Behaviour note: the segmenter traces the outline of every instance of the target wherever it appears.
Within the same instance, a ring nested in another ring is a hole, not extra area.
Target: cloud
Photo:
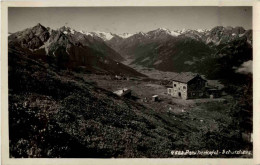
[[[252,75],[253,69],[252,68],[253,62],[254,61],[250,60],[245,62],[239,67],[234,67],[234,70],[235,68],[237,73],[246,74],[251,73]]]

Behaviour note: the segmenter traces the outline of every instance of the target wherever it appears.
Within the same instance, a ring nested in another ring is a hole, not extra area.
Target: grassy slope
[[[185,149],[193,150],[200,149],[222,149],[226,147],[229,149],[235,149],[248,148],[248,146],[240,141],[237,134],[228,128],[228,120],[223,123],[221,129],[215,129],[211,130],[205,129],[207,123],[199,124],[198,120],[191,122],[192,114],[188,115],[188,118],[182,115],[177,115],[169,113],[157,113],[129,99],[120,98],[108,91],[97,87],[95,84],[84,81],[81,77],[76,77],[72,72],[59,70],[53,65],[33,60],[15,53],[9,52],[9,103],[10,153],[11,157],[171,157],[170,150]],[[203,105],[194,110],[195,114],[207,114],[207,108]],[[216,110],[213,114],[218,114],[220,119],[222,118],[221,113]],[[213,119],[204,119],[206,123]]]

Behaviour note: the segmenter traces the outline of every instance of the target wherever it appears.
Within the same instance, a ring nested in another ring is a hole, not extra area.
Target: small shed
[[[155,101],[159,101],[159,99],[158,95],[153,95],[152,97],[152,101],[157,102]]]
[[[126,88],[112,92],[115,94],[121,97],[124,97],[122,96],[126,97],[131,96],[131,90]]]

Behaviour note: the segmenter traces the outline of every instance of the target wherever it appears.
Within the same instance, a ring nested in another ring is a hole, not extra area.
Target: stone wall
[[[179,82],[173,81],[173,83],[172,96],[178,98],[186,99],[188,98],[187,95],[187,88],[188,90],[187,84]]]

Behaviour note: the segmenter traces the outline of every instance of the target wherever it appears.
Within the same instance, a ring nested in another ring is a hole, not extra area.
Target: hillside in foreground
[[[9,72],[9,127],[10,149],[10,156],[18,158],[25,157],[36,157],[40,158],[49,157],[125,157],[174,157],[170,154],[172,150],[220,150],[224,149],[237,150],[241,149],[248,150],[252,150],[252,145],[242,141],[237,128],[233,126],[232,119],[226,114],[233,102],[229,102],[224,105],[216,103],[202,104],[195,107],[190,107],[190,113],[186,115],[163,112],[159,113],[152,109],[138,103],[133,100],[116,96],[111,92],[98,87],[94,82],[89,82],[71,70],[63,70],[57,67],[55,63],[47,62],[30,58],[27,54],[13,49],[9,49]],[[208,122],[214,122],[216,127],[209,129],[207,128]],[[235,155],[218,155],[214,157],[238,157]],[[203,117],[204,123],[195,119],[199,117]],[[189,155],[187,157],[198,157]]]

